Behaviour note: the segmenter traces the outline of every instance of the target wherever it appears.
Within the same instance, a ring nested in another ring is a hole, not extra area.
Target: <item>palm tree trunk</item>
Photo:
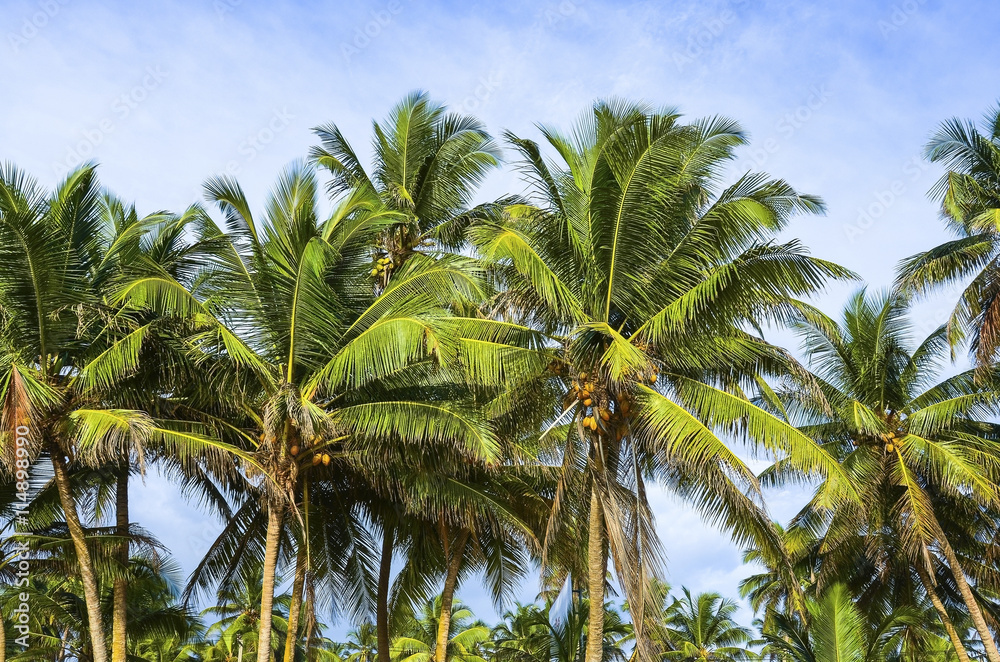
[[[605,528],[602,508],[596,483],[592,489],[589,523],[588,556],[588,590],[590,602],[585,662],[603,662],[604,599],[606,572],[606,564],[604,552]]]
[[[284,662],[292,662],[294,658],[294,652],[297,640],[306,572],[307,561],[304,544],[300,544],[296,557],[296,567],[291,600],[289,611],[288,628],[286,636],[284,655]]]
[[[129,560],[129,494],[128,490],[129,466],[126,461],[119,465],[116,489],[116,534],[121,539],[119,543],[118,560],[122,567],[122,572],[127,571]],[[124,576],[114,580],[113,591],[112,656],[112,662],[126,662],[127,656],[127,580]]]
[[[386,523],[383,538],[377,592],[376,618],[377,640],[377,656],[378,662],[389,662],[390,656],[389,619],[388,598],[393,548],[394,544],[394,528]]]
[[[467,529],[463,529],[458,535],[452,546],[451,557],[448,561],[448,567],[442,597],[441,608],[436,639],[435,652],[435,662],[446,662],[449,637],[452,606],[458,581],[458,576],[464,556],[465,547],[471,533]]]
[[[305,652],[305,658],[306,662],[310,662],[312,658],[312,643],[313,629],[315,618],[313,604],[312,593],[311,590],[306,599],[306,606],[305,610],[306,618],[306,629],[304,635],[304,642],[306,647]]]
[[[268,503],[268,523],[265,544],[265,551],[263,573],[263,578],[258,645],[258,662],[271,662],[271,643],[275,578],[284,510],[280,505],[273,503]]]
[[[6,623],[3,618],[2,614],[0,614],[0,662],[6,662]]]
[[[50,443],[49,448],[56,486],[78,562],[88,618],[88,625],[94,662],[108,662],[103,620],[101,611],[99,587],[91,555],[86,543],[85,533],[80,521],[75,500],[72,494],[69,478],[61,449],[55,443]]]
[[[917,572],[926,592],[930,599],[955,649],[959,662],[970,662],[968,654],[961,639],[950,618],[941,599],[937,594],[932,580],[926,568],[923,568],[918,561],[917,566]]]
[[[986,623],[979,605],[967,581],[963,570],[955,553],[946,536],[942,535],[939,537],[941,549],[947,560],[960,592],[968,609],[974,625],[982,640],[985,651],[990,662],[1000,662],[1000,652]]]

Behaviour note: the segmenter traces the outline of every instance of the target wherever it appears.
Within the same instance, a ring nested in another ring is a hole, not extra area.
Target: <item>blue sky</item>
[[[1000,97],[1000,42],[984,38],[1000,18],[1000,6],[986,0],[958,3],[933,0],[813,2],[605,2],[597,0],[548,0],[495,3],[364,0],[343,3],[230,0],[143,3],[77,0],[0,1],[0,159],[13,161],[49,186],[81,159],[98,159],[104,184],[137,204],[141,213],[163,209],[180,210],[200,198],[201,182],[226,170],[238,177],[254,203],[260,203],[280,169],[314,144],[311,126],[336,121],[360,152],[367,153],[371,122],[409,91],[422,88],[453,107],[477,114],[494,130],[536,137],[535,122],[567,127],[596,97],[621,96],[676,107],[690,117],[721,114],[739,119],[754,139],[731,171],[765,170],[827,200],[827,216],[797,219],[786,234],[801,238],[816,254],[853,268],[875,287],[887,285],[898,261],[947,237],[927,192],[942,172],[919,158],[924,143],[940,121],[953,116],[977,118]],[[740,566],[739,550],[666,495],[654,493],[658,525],[669,555],[671,584],[732,594],[747,570]],[[133,517],[168,543],[186,570],[192,567],[218,528],[153,475],[137,484]],[[945,319],[953,299],[945,294],[919,306],[917,328],[926,333]],[[775,518],[785,520],[797,509],[802,494],[777,491],[768,495]],[[482,198],[523,189],[509,169],[488,180]],[[489,599],[471,583],[460,594],[485,617],[493,617]],[[834,313],[855,285],[837,285],[817,301]],[[521,599],[533,598],[536,586],[529,583]]]

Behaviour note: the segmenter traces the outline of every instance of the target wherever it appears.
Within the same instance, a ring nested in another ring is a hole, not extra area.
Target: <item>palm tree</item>
[[[943,284],[961,282],[972,276],[972,280],[966,286],[948,324],[949,339],[954,347],[971,331],[971,348],[977,364],[987,368],[996,361],[1000,347],[1000,231],[997,219],[1000,214],[1000,105],[986,112],[981,130],[971,121],[954,118],[943,123],[926,147],[925,153],[930,162],[941,163],[949,170],[931,192],[941,201],[942,214],[956,239],[904,260],[900,265],[897,285],[907,293],[925,293]]]
[[[589,605],[586,599],[574,599],[568,605],[566,610],[553,613],[553,603],[547,603],[543,608],[536,605],[517,605],[514,610],[505,612],[502,622],[495,627],[492,634],[494,645],[493,658],[501,662],[583,662],[587,646]],[[635,640],[632,628],[610,602],[606,603],[602,647],[604,660],[619,662],[626,662],[625,648]]]
[[[792,527],[820,537],[818,586],[854,572],[866,588],[868,604],[916,605],[920,589],[933,604],[963,662],[968,659],[959,634],[938,593],[938,568],[948,570],[991,660],[999,659],[996,646],[955,546],[948,519],[967,502],[975,511],[997,507],[996,425],[989,420],[1000,410],[1000,393],[991,382],[979,382],[970,370],[936,382],[940,366],[948,357],[945,326],[911,348],[904,298],[890,294],[870,296],[862,289],[848,301],[840,324],[808,306],[800,306],[801,320],[797,327],[816,374],[793,381],[770,401],[805,433],[812,435],[841,460],[845,471],[861,500],[842,500],[842,487],[823,482],[806,508],[794,519]],[[794,472],[782,461],[764,473],[766,482],[776,482]]]
[[[400,627],[400,636],[394,639],[392,646],[394,660],[401,662],[429,662],[440,657],[437,652],[439,625],[445,619],[442,600],[439,596],[422,603],[417,611],[408,613]],[[447,617],[449,625],[443,658],[447,662],[485,662],[490,641],[490,629],[481,621],[476,620],[471,611],[459,602],[454,602]]]
[[[853,603],[851,594],[841,583],[829,586],[820,599],[807,602],[810,621],[808,629],[792,617],[785,615],[776,616],[774,629],[763,631],[763,656],[787,662],[882,662],[887,660],[948,662],[955,659],[953,648],[949,654],[947,640],[936,636],[927,629],[925,620],[920,612],[911,608],[897,608],[880,621],[866,619],[859,608]]]
[[[202,437],[187,426],[157,418],[156,403],[136,410],[134,382],[125,385],[146,350],[151,332],[149,320],[109,299],[124,265],[140,254],[154,226],[170,221],[159,214],[140,219],[131,213],[122,223],[114,213],[115,203],[103,196],[92,164],[73,171],[50,195],[12,165],[0,166],[0,254],[6,266],[0,278],[0,313],[4,320],[0,334],[0,397],[2,401],[3,463],[13,477],[15,468],[23,471],[25,459],[14,457],[14,431],[27,427],[32,457],[42,453],[52,465],[53,481],[74,551],[86,606],[86,620],[95,662],[107,662],[107,640],[100,605],[101,587],[72,483],[72,474],[84,464],[97,466],[144,448],[186,455],[196,451],[209,452]],[[123,660],[125,644],[122,634],[124,589],[119,583],[115,657]]]
[[[344,648],[346,654],[345,662],[377,662],[378,648],[376,627],[370,622],[365,621],[348,634],[348,639]]]
[[[756,564],[762,567],[762,572],[756,573],[742,580],[739,585],[740,597],[748,601],[755,614],[764,613],[765,627],[769,626],[772,615],[776,613],[787,615],[797,614],[806,619],[804,596],[815,588],[815,573],[819,541],[800,530],[787,531],[776,522],[774,526],[781,539],[782,553],[776,556],[769,549],[753,547],[743,552],[743,564]]]
[[[205,190],[226,216],[225,233],[206,214],[201,220],[201,243],[217,243],[216,257],[190,289],[162,270],[130,281],[115,298],[198,326],[188,340],[193,360],[202,367],[206,388],[203,398],[216,407],[218,420],[248,449],[242,456],[246,470],[267,476],[259,486],[261,519],[248,510],[246,518],[262,523],[264,569],[258,661],[267,662],[271,645],[271,620],[276,570],[284,537],[286,554],[305,564],[308,554],[292,553],[286,534],[290,529],[300,549],[304,543],[302,509],[310,484],[338,482],[341,472],[382,478],[393,475],[384,468],[421,455],[429,443],[439,450],[441,462],[492,460],[498,447],[491,433],[468,408],[445,401],[430,402],[419,396],[426,374],[458,354],[451,334],[455,319],[442,305],[477,295],[479,287],[469,259],[412,255],[384,286],[374,287],[367,270],[372,236],[384,227],[385,219],[376,213],[318,219],[317,185],[313,170],[297,164],[283,175],[266,203],[264,224],[257,223],[237,182],[225,178],[209,180]],[[296,569],[288,631],[297,638],[306,573]],[[208,567],[209,577],[224,578],[226,564]]]
[[[333,175],[327,189],[338,206],[334,216],[347,217],[360,213],[379,215],[386,224],[376,243],[378,257],[373,257],[377,280],[384,282],[415,252],[423,247],[440,248],[454,247],[462,243],[464,227],[490,206],[469,207],[479,185],[499,163],[499,148],[483,125],[475,117],[448,112],[446,107],[431,100],[426,92],[413,92],[393,107],[383,123],[373,123],[374,162],[369,175],[341,130],[332,123],[315,128],[320,144],[311,150],[310,158]]]
[[[248,653],[252,654],[256,652],[252,642],[259,640],[259,630],[262,621],[259,610],[262,602],[263,582],[263,569],[259,566],[255,572],[251,571],[239,579],[235,585],[227,585],[220,590],[217,596],[217,604],[202,611],[202,617],[213,616],[217,618],[207,630],[207,636],[216,636],[216,642],[212,646],[225,651],[238,650],[237,656],[241,657],[246,643],[250,642]],[[274,598],[271,619],[277,626],[279,631],[287,629],[287,617],[291,603],[291,595],[283,594]],[[277,642],[272,642],[273,649],[278,649]]]
[[[475,117],[448,112],[446,107],[433,101],[423,92],[413,92],[398,103],[382,123],[373,123],[374,162],[369,175],[341,130],[332,123],[315,128],[321,144],[311,149],[311,158],[333,176],[327,188],[336,206],[334,219],[346,219],[361,215],[379,219],[382,228],[374,242],[371,274],[378,287],[385,287],[394,273],[399,272],[413,255],[457,248],[462,242],[464,229],[483,209],[469,209],[476,190],[490,170],[498,165],[499,151],[491,136]],[[382,527],[382,547],[376,601],[376,621],[379,632],[380,660],[387,660],[389,653],[389,578],[396,527],[390,523],[395,517],[387,516]],[[401,504],[384,504],[383,511]]]
[[[505,346],[470,363],[473,371],[498,371],[512,407],[534,391],[529,384],[542,378],[546,394],[563,400],[544,434],[563,447],[551,456],[563,467],[546,541],[547,555],[554,554],[561,522],[586,521],[591,632],[602,632],[607,559],[609,551],[637,624],[650,597],[649,580],[657,576],[661,555],[646,497],[645,481],[652,476],[699,505],[709,519],[728,528],[737,540],[776,539],[762,508],[744,490],[755,491],[757,478],[712,430],[724,430],[748,437],[810,471],[839,472],[836,462],[808,437],[750,403],[741,391],[762,373],[785,371],[789,358],[744,329],[784,316],[789,298],[813,293],[828,278],[849,275],[835,265],[808,257],[797,242],[779,245],[770,240],[794,212],[820,212],[820,200],[799,194],[783,182],[752,173],[719,191],[718,172],[746,138],[735,123],[720,118],[683,124],[676,113],[618,101],[597,104],[568,136],[543,128],[545,138],[558,154],[559,164],[548,162],[534,142],[507,135],[509,142],[525,158],[521,169],[532,190],[531,203],[508,206],[503,222],[480,218],[468,232],[502,288],[487,310],[522,347]],[[586,662],[600,662],[602,636],[592,636]],[[651,659],[646,638],[637,633],[640,656]]]
[[[683,588],[683,597],[675,600],[667,611],[665,622],[669,638],[675,649],[663,652],[665,659],[687,662],[738,662],[755,659],[756,655],[747,647],[753,638],[750,630],[739,625],[733,620],[739,608],[737,603],[716,593],[708,592],[692,596],[688,588]]]

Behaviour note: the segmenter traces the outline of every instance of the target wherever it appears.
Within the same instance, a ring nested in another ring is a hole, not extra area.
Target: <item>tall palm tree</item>
[[[385,120],[373,123],[374,163],[368,172],[341,130],[332,123],[315,128],[321,144],[311,149],[311,158],[332,175],[327,189],[335,204],[334,218],[341,219],[363,215],[380,219],[382,226],[371,253],[371,274],[377,287],[386,287],[393,274],[403,269],[411,256],[455,249],[462,244],[464,228],[483,210],[469,207],[479,185],[498,164],[499,150],[484,126],[475,117],[448,112],[446,107],[431,100],[425,92],[413,92],[392,108]],[[389,653],[389,577],[393,558],[392,549],[397,530],[390,515],[381,528],[382,544],[376,602],[376,621],[379,633],[380,658],[387,661]],[[383,504],[391,509],[401,504]]]
[[[195,429],[158,418],[162,412],[135,408],[134,390],[125,384],[148,344],[151,321],[109,299],[125,264],[138,254],[154,226],[168,221],[160,214],[140,219],[132,215],[121,224],[106,202],[91,164],[73,171],[50,195],[12,165],[0,166],[0,256],[6,266],[0,276],[0,348],[0,404],[2,408],[3,464],[12,476],[24,459],[14,457],[14,437],[19,425],[27,427],[32,459],[40,454],[52,465],[53,482],[73,546],[86,606],[86,615],[95,662],[108,661],[107,640],[100,605],[101,587],[72,483],[72,474],[84,464],[96,466],[144,448],[187,455],[195,451],[211,452]],[[124,660],[122,601],[126,593],[119,587],[115,655]]]
[[[971,370],[938,381],[940,366],[948,359],[946,327],[941,327],[915,347],[910,340],[906,300],[894,294],[869,295],[862,289],[846,305],[841,324],[808,306],[800,306],[801,320],[797,327],[815,375],[790,382],[773,398],[763,398],[842,460],[843,468],[862,500],[845,501],[824,481],[808,505],[794,520],[792,527],[821,538],[819,586],[859,569],[869,593],[895,587],[895,594],[867,600],[898,605],[917,604],[916,592],[924,591],[935,607],[962,661],[968,659],[959,635],[938,593],[937,570],[948,570],[991,661],[1000,659],[966,568],[958,557],[948,519],[959,503],[969,503],[975,509],[995,510],[998,504],[996,425],[989,420],[1000,411],[1000,393],[992,383],[978,381]],[[781,461],[764,473],[766,482],[779,481],[793,472]]]
[[[925,155],[931,162],[943,164],[948,170],[931,192],[940,200],[942,214],[956,239],[906,259],[900,264],[897,285],[909,293],[925,293],[943,284],[963,282],[971,276],[949,321],[948,328],[949,339],[954,347],[971,333],[971,348],[977,365],[987,368],[996,361],[1000,347],[1000,227],[997,220],[1000,215],[1000,105],[985,113],[981,129],[972,121],[954,118],[942,124],[926,146]]]
[[[217,408],[217,417],[244,446],[245,470],[266,476],[259,488],[264,540],[253,543],[264,564],[258,661],[268,662],[271,648],[271,617],[276,573],[284,537],[286,555],[306,561],[309,555],[292,552],[287,531],[302,545],[304,484],[338,480],[338,470],[391,476],[380,469],[406,455],[420,456],[429,444],[439,449],[442,463],[459,456],[477,461],[492,460],[497,448],[492,434],[466,406],[423,400],[417,387],[428,372],[457,356],[451,333],[455,319],[443,305],[478,295],[477,277],[469,259],[413,256],[382,286],[374,287],[367,268],[372,236],[385,227],[385,218],[376,212],[320,219],[317,210],[317,182],[312,169],[298,164],[284,173],[265,205],[264,223],[257,222],[238,183],[224,178],[209,180],[205,191],[225,215],[226,232],[205,214],[201,220],[201,243],[216,242],[216,256],[190,288],[160,270],[132,280],[115,297],[164,316],[186,319],[198,328],[188,339],[191,355],[204,370],[205,398]],[[304,574],[297,571],[288,629],[297,638]],[[225,577],[224,565],[210,571]]]
[[[737,624],[734,619],[739,607],[737,603],[716,593],[708,592],[692,596],[688,588],[683,588],[683,597],[676,599],[667,612],[665,622],[669,638],[675,649],[663,652],[665,659],[687,662],[738,662],[755,659],[755,654],[748,647],[753,638],[750,630]]]
[[[735,123],[721,118],[683,124],[676,112],[616,101],[597,103],[568,136],[543,127],[542,133],[559,158],[551,163],[533,141],[506,136],[525,161],[520,168],[531,188],[530,203],[508,206],[504,220],[479,219],[468,232],[502,288],[487,311],[524,344],[519,350],[509,345],[471,362],[473,371],[498,371],[515,406],[540,377],[561,402],[544,434],[562,447],[554,456],[563,469],[546,541],[552,553],[562,521],[586,521],[591,633],[601,633],[608,552],[612,559],[638,627],[662,558],[646,495],[646,479],[656,478],[699,505],[710,520],[724,525],[739,541],[757,537],[778,541],[755,497],[756,477],[714,432],[733,432],[783,454],[807,470],[837,474],[837,463],[808,437],[750,403],[742,391],[760,375],[787,370],[788,356],[744,330],[785,315],[788,300],[817,290],[826,278],[848,276],[843,268],[807,256],[799,243],[776,244],[771,240],[794,212],[820,212],[820,200],[799,194],[782,181],[751,173],[725,189],[718,184],[720,170],[747,139]],[[586,662],[600,662],[602,636],[591,637]],[[647,638],[636,633],[641,658],[651,659]]]

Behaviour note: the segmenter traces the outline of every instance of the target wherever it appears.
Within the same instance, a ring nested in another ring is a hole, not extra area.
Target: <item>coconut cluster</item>
[[[370,274],[373,277],[377,277],[387,273],[391,270],[394,265],[392,258],[388,257],[383,257],[376,260]]]

